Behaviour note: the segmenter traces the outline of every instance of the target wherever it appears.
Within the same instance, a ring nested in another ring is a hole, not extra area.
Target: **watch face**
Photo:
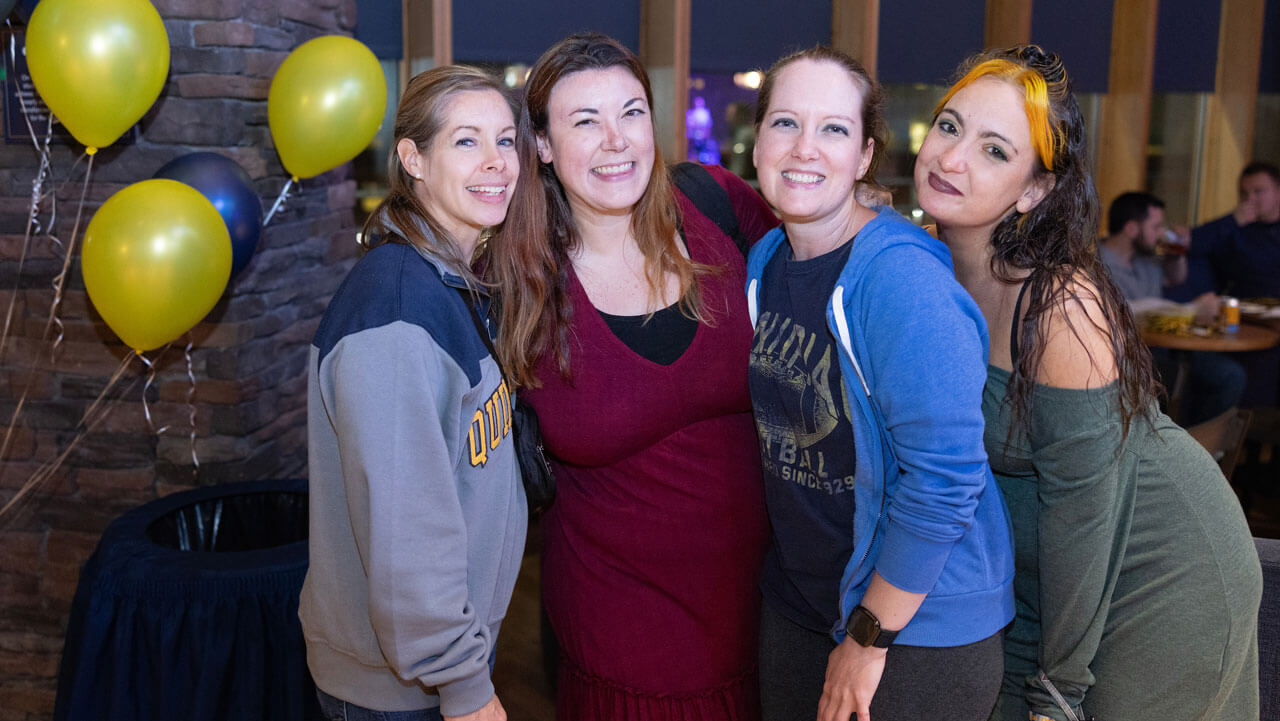
[[[871,646],[879,635],[880,627],[878,620],[863,607],[859,606],[853,612],[849,631],[856,642],[863,646]]]

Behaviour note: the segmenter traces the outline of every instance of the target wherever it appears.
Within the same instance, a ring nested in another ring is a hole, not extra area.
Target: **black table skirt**
[[[226,719],[286,721],[316,718],[317,704],[297,615],[299,594],[307,566],[305,479],[226,484],[166,496],[125,514],[111,524],[81,574],[70,617],[59,677],[54,720],[120,719],[206,721]]]

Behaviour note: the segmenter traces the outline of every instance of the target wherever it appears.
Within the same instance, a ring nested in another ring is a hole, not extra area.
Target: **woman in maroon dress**
[[[759,602],[757,579],[768,531],[747,379],[747,363],[752,335],[743,290],[746,270],[741,252],[719,227],[673,189],[655,142],[649,80],[637,56],[609,37],[589,34],[568,37],[547,51],[531,70],[522,118],[537,138],[537,158],[531,151],[502,235],[491,240],[491,269],[503,298],[499,344],[505,367],[538,414],[547,448],[556,460],[558,497],[544,520],[544,604],[561,647],[557,706],[559,719],[758,719],[756,666]],[[741,235],[754,241],[777,222],[754,190],[727,172],[708,168],[735,208]]]

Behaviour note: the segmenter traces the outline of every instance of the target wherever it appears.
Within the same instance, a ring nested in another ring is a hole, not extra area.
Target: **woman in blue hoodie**
[[[837,51],[816,47],[781,59],[768,73],[759,92],[754,159],[763,192],[784,223],[754,246],[748,264],[748,299],[755,329],[750,379],[774,538],[762,575],[761,677],[764,719],[814,719],[819,721],[916,718],[985,719],[995,700],[1002,672],[1001,629],[1013,618],[1012,559],[1007,515],[989,469],[983,445],[982,391],[986,375],[987,327],[975,303],[955,281],[947,248],[888,208],[869,209],[855,199],[855,184],[874,181],[875,164],[884,147],[881,91],[856,61]]]

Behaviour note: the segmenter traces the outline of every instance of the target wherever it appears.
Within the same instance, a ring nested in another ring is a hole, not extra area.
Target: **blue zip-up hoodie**
[[[896,644],[926,646],[957,646],[988,638],[1014,618],[1011,530],[1005,505],[992,476],[984,449],[981,404],[988,355],[986,323],[976,304],[956,280],[948,249],[888,207],[860,230],[826,308],[828,327],[839,344],[843,382],[850,401],[856,453],[853,553],[840,581],[840,619],[833,619],[832,636],[843,641],[847,619],[866,591],[874,570],[898,589],[928,594],[917,613],[897,637]],[[751,251],[748,262],[748,299],[753,325],[758,315],[759,284],[768,261],[787,241],[781,226],[763,237]]]

